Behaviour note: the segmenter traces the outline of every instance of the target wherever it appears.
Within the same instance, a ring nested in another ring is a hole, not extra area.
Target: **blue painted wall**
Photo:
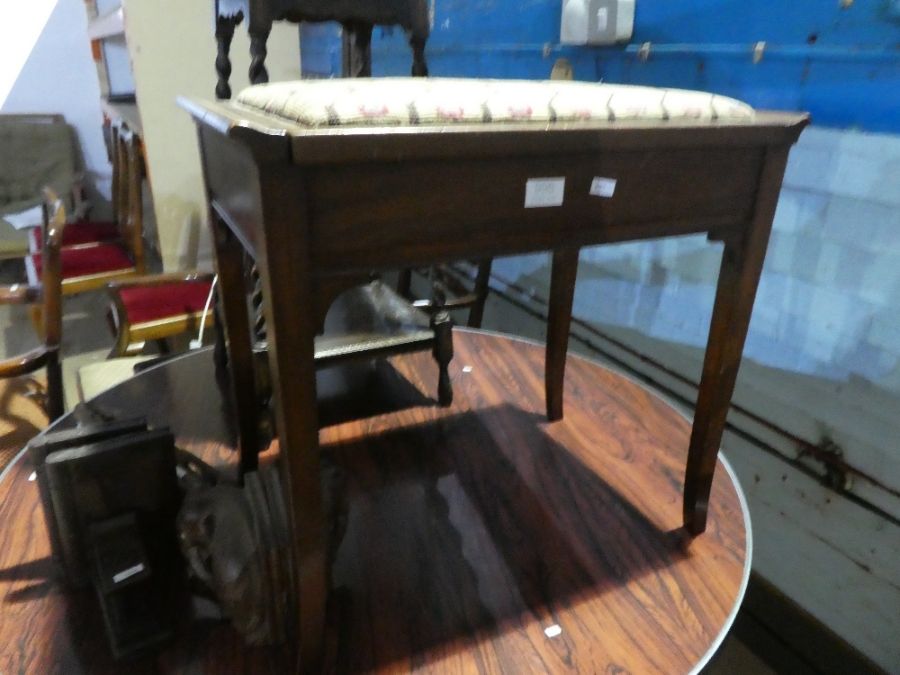
[[[576,48],[559,46],[560,0],[475,0],[435,0],[434,30],[426,52],[433,75],[546,78],[558,57],[570,59],[577,79],[698,88],[734,96],[759,107],[811,111],[817,128],[806,131],[792,152],[746,349],[747,357],[765,365],[836,381],[858,376],[900,395],[900,129],[900,0],[857,0],[844,9],[838,0],[796,0],[779,3],[727,0],[638,0],[632,44],[608,48]],[[597,275],[581,274],[575,315],[683,345],[704,346],[720,254],[702,238],[688,238],[584,249],[581,264],[596,267]],[[307,25],[301,40],[305,72],[328,77],[340,73],[340,28],[334,25]],[[375,30],[372,67],[376,75],[407,74],[411,59],[402,31]],[[546,280],[546,255],[497,260],[497,275],[539,285]],[[753,64],[752,47],[759,40],[767,43],[761,62]],[[649,59],[644,63],[636,53],[643,42],[651,42]]]
[[[433,75],[547,79],[554,61],[562,55],[572,62],[576,79],[694,88],[735,96],[757,107],[810,111],[817,125],[900,133],[900,0],[856,0],[844,9],[840,0],[792,0],[788,2],[756,2],[749,0],[637,0],[634,34],[630,44],[605,48],[567,47],[558,44],[561,0],[476,0],[434,0],[434,29],[426,51]],[[304,72],[312,76],[329,77],[340,73],[341,52],[338,26],[309,24],[302,28],[301,46]],[[373,68],[375,75],[408,74],[411,59],[401,30],[376,29],[373,39]],[[760,41],[767,43],[760,63],[753,63],[753,46]],[[641,44],[650,42],[649,58],[644,62],[638,54]]]

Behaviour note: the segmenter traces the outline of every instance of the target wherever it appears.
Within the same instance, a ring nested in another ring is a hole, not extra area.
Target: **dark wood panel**
[[[682,536],[680,490],[690,424],[668,405],[638,385],[580,357],[568,358],[565,419],[549,424],[544,416],[542,347],[476,332],[456,331],[452,372],[456,397],[451,408],[441,408],[431,399],[436,373],[430,354],[405,355],[369,371],[370,382],[331,415],[321,433],[324,488],[332,495],[333,556],[326,639],[326,672],[540,673],[687,672],[707,653],[739,599],[747,548],[742,507],[728,471],[716,471],[706,534],[693,539]],[[27,460],[19,460],[0,485],[0,672],[51,673],[286,673],[283,651],[245,648],[227,623],[183,621],[176,643],[155,658],[119,665],[110,660],[94,598],[89,594],[65,595],[52,571],[37,491]],[[151,370],[97,398],[90,408],[98,415],[116,418],[145,412],[154,424],[172,423],[180,444],[233,474],[237,458],[222,390],[216,385],[210,352],[201,352]],[[551,639],[543,631],[556,624],[562,632]],[[354,420],[342,422],[339,413],[353,410]]]
[[[496,248],[505,251],[541,250],[563,243],[595,243],[650,235],[654,223],[668,234],[706,230],[712,224],[735,226],[748,222],[763,154],[760,148],[662,149],[557,157],[366,164],[319,168],[308,175],[314,262],[321,267],[357,266],[412,262],[439,255],[452,258]],[[527,183],[530,178],[565,178],[564,202],[560,205],[525,209]],[[596,196],[589,193],[595,177],[616,179],[613,197]]]

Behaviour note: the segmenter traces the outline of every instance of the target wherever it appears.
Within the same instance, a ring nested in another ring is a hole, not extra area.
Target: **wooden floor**
[[[734,616],[748,573],[745,509],[730,475],[720,463],[714,483],[708,531],[691,542],[681,531],[681,485],[690,425],[678,413],[639,385],[577,356],[568,359],[565,420],[550,424],[543,418],[543,348],[507,338],[458,330],[451,372],[456,398],[451,409],[435,406],[436,368],[429,354],[404,356],[363,373],[362,396],[323,408],[324,481],[332,498],[335,552],[328,620],[327,665],[328,672],[555,673],[687,673],[706,659]],[[227,623],[191,620],[186,610],[177,642],[160,655],[124,665],[110,660],[94,598],[88,593],[64,594],[51,569],[43,521],[27,457],[15,463],[0,484],[0,673],[164,673],[285,672],[280,650],[246,649]],[[228,410],[217,388],[209,352],[201,352],[146,373],[95,400],[88,414],[119,418],[143,411],[157,424],[170,423],[183,446],[224,467],[233,467]],[[341,422],[348,415],[367,415],[359,421]]]

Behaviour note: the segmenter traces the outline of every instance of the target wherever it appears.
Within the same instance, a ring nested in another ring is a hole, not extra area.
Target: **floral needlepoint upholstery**
[[[734,99],[704,92],[638,86],[570,81],[537,81],[425,78],[406,77],[293,81],[258,85],[246,89],[236,98],[239,104],[310,127],[376,125],[408,125],[439,126],[452,124],[521,123],[552,123],[556,122],[690,119],[704,121],[751,119],[754,114],[752,107]]]

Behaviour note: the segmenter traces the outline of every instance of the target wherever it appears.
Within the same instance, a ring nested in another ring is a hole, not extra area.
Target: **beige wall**
[[[199,155],[195,129],[187,113],[175,104],[178,95],[213,99],[216,79],[214,64],[216,52],[212,0],[124,0],[126,31],[135,77],[137,101],[140,111],[163,261],[167,270],[210,265],[210,257]],[[299,37],[296,25],[277,23],[268,42],[267,66],[272,81],[298,79],[300,75]],[[248,84],[249,44],[245,21],[237,28],[231,50],[233,69],[231,80],[235,94]]]

